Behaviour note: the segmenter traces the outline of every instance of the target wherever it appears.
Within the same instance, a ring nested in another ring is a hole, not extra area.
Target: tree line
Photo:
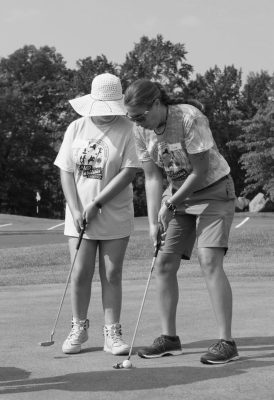
[[[103,54],[93,59],[89,57],[77,61],[76,69],[68,69],[63,56],[53,47],[45,46],[38,48],[32,45],[24,46],[9,56],[0,60],[0,134],[1,138],[0,151],[0,213],[7,213],[31,216],[64,218],[64,199],[60,183],[59,170],[53,164],[66,128],[71,121],[79,117],[69,105],[68,100],[80,95],[89,93],[92,79],[100,73],[109,72],[119,76],[124,90],[133,81],[143,77],[160,82],[172,96],[200,101],[204,106],[217,145],[229,163],[235,183],[237,196],[242,195],[250,199],[260,191],[274,201],[274,76],[265,71],[250,72],[244,84],[242,82],[242,71],[237,69],[232,64],[221,69],[215,65],[203,74],[197,74],[195,79],[191,79],[194,68],[187,62],[185,44],[166,42],[161,34],[152,40],[144,35],[127,55],[124,64],[113,63]],[[146,215],[146,207],[143,172],[139,171],[133,183],[134,189],[134,207],[136,216]]]

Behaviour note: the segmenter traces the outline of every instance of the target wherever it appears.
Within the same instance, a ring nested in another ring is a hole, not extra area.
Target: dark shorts
[[[196,240],[198,248],[211,247],[215,247],[224,248],[227,252],[230,228],[232,223],[235,209],[235,193],[233,180],[230,175],[224,178],[212,185],[206,188],[196,192],[189,198],[184,201],[177,209],[176,214],[169,224],[166,235],[165,243],[160,250],[165,253],[175,253],[180,255],[184,259],[190,259],[191,254]],[[164,192],[163,200],[168,199],[171,195],[169,188]]]

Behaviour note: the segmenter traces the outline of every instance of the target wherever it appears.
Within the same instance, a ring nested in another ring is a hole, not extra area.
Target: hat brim
[[[73,108],[79,115],[84,116],[95,116],[118,115],[126,115],[126,111],[124,105],[123,98],[118,100],[106,101],[102,101],[93,99],[90,94],[69,100],[69,102]]]

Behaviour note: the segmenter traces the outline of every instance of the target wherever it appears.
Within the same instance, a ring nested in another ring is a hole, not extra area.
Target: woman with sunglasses
[[[156,277],[162,334],[154,340],[153,345],[138,350],[139,356],[146,358],[160,357],[166,354],[178,354],[182,352],[181,343],[176,331],[176,310],[179,297],[177,275],[181,259],[190,259],[195,240],[197,240],[198,258],[207,286],[219,329],[219,340],[211,346],[201,358],[202,363],[213,364],[226,363],[239,358],[237,348],[231,334],[232,306],[232,294],[231,287],[223,268],[223,259],[228,247],[228,237],[234,213],[235,192],[229,166],[216,147],[206,116],[196,107],[189,104],[177,103],[170,98],[160,84],[144,79],[140,79],[131,84],[126,91],[124,100],[128,118],[135,122],[135,135],[138,155],[144,169],[147,204],[150,234],[154,244],[156,243],[158,224],[162,225],[164,242],[157,257]],[[167,190],[163,189],[165,174],[169,183]]]

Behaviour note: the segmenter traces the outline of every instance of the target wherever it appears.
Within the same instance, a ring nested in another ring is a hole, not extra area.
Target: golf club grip
[[[158,226],[157,237],[157,241],[156,248],[154,253],[154,257],[157,257],[159,249],[160,249],[161,245],[161,236],[163,229],[162,231],[162,227],[160,223]]]
[[[79,235],[78,242],[76,246],[76,250],[78,250],[80,246],[83,236],[84,233],[86,228],[86,223],[87,225],[85,218],[83,221],[83,226]]]

